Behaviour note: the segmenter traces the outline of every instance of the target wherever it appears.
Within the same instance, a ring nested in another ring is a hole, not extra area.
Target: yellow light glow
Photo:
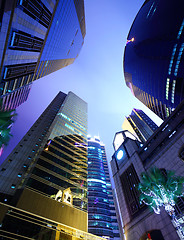
[[[127,40],[127,44],[130,42],[132,42],[136,39],[134,37],[129,40]]]

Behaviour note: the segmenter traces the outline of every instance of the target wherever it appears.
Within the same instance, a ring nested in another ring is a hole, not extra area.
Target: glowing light
[[[70,118],[64,114],[63,113],[59,113],[56,115],[61,116],[70,122],[74,124],[84,130],[86,130],[86,128],[85,128],[81,125]],[[67,126],[69,126],[68,124]],[[66,127],[66,124],[65,125]]]
[[[115,150],[119,150],[118,149],[124,141],[124,138],[122,133],[118,133],[115,135],[114,144],[113,142]]]
[[[123,150],[119,150],[117,154],[117,158],[118,160],[122,159],[122,158],[124,154]]]
[[[89,179],[86,181],[91,182],[99,182],[103,184],[106,184],[106,182],[98,179]]]
[[[168,100],[169,94],[169,84],[170,80],[171,79],[167,78],[166,87],[166,100]]]
[[[132,38],[129,40],[128,39],[126,44],[130,43],[128,42],[132,42],[136,39],[134,37]]]

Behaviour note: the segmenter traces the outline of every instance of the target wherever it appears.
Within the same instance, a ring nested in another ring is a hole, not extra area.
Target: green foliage
[[[2,145],[7,145],[9,141],[11,136],[13,136],[10,133],[12,124],[13,124],[15,116],[18,115],[15,112],[15,110],[4,110],[2,104],[2,100],[0,100],[0,147],[1,149]]]
[[[152,168],[149,172],[145,172],[141,174],[142,179],[138,187],[139,190],[141,194],[140,195],[140,201],[145,203],[146,205],[150,205],[157,214],[161,213],[160,212],[160,208],[158,207],[164,206],[166,211],[173,211],[173,207],[175,204],[177,197],[182,196],[184,179],[183,177],[175,176],[174,172],[170,171],[161,171],[160,169],[156,168]]]

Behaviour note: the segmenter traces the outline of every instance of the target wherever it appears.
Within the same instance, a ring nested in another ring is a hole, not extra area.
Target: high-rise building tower
[[[67,234],[77,237],[85,235],[82,231],[87,232],[87,103],[70,91],[67,95],[60,92],[41,115],[3,163],[0,169],[0,207],[3,213],[0,219],[2,227],[3,236],[9,236],[14,237],[18,232],[20,236],[31,237],[40,236],[35,239],[42,239],[43,235],[53,236],[58,240],[57,236],[61,236],[61,232],[70,232]],[[6,209],[12,209],[12,215]],[[69,230],[64,229],[64,225],[69,227]],[[78,233],[70,228],[80,230]],[[47,227],[51,228],[48,234]],[[20,214],[23,217],[19,218]]]
[[[88,141],[88,178],[87,176],[88,184],[88,231],[93,234],[103,237],[113,239],[120,239],[119,229],[116,214],[110,178],[105,150],[105,147],[98,137],[90,138],[89,136]]]
[[[158,168],[163,172],[163,177],[166,181],[170,181],[171,177],[167,175],[167,171],[173,171],[175,176],[183,176],[184,170],[184,101],[182,101],[172,113],[160,126],[144,144],[140,143],[130,132],[126,131],[116,132],[113,143],[114,147],[114,153],[112,157],[111,165],[117,197],[124,227],[124,233],[127,239],[131,240],[135,239],[170,240],[178,240],[183,239],[183,234],[181,230],[174,222],[167,212],[162,208],[160,208],[160,214],[156,214],[151,208],[140,201],[140,193],[138,190],[138,185],[141,180],[143,172],[149,172],[149,169]],[[184,227],[182,219],[184,215],[184,201],[183,197],[177,197],[174,209],[175,215],[184,230]],[[159,202],[158,204],[156,199],[153,206],[158,210]],[[153,183],[160,188],[160,186],[154,183],[160,181],[158,179]],[[154,197],[155,191],[151,197]],[[148,193],[147,190],[144,191]]]
[[[146,0],[137,15],[132,25],[127,38],[127,43],[124,54],[124,72],[126,84],[131,90],[134,96],[137,98],[161,118],[164,119],[169,116],[176,107],[184,98],[184,58],[183,54],[184,46],[184,15],[183,11],[184,7],[184,2],[181,0],[172,1],[162,0]]]
[[[24,94],[20,89],[30,85],[35,80],[51,73],[72,63],[78,55],[84,41],[85,33],[85,25],[84,4],[83,0],[28,0],[4,0],[0,2],[0,37],[1,41],[0,48],[0,96],[3,96],[5,107],[16,107],[22,103],[15,98],[20,98],[19,94]],[[14,97],[9,97],[12,93]]]
[[[140,141],[145,142],[154,132],[158,127],[142,110],[137,109],[133,109],[131,113],[127,118],[126,116],[122,126],[123,130],[128,130],[137,137]]]

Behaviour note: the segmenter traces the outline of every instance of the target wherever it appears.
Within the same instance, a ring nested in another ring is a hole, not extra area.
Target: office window
[[[124,194],[126,201],[127,206],[129,210],[130,215],[134,216],[144,205],[142,204],[140,204],[139,197],[139,193],[136,187],[140,181],[133,165],[132,163],[121,176],[120,178]]]
[[[18,30],[13,30],[11,36],[11,38],[9,48],[12,49],[24,51],[29,51],[40,52],[43,44],[44,40],[26,33]]]
[[[19,78],[26,75],[33,73],[34,73],[36,65],[36,63],[27,63],[25,64],[20,64],[8,65],[4,67],[4,70],[3,79],[8,80],[14,79],[15,78]]]
[[[17,5],[22,9],[23,9],[23,11],[34,19],[47,28],[48,28],[49,24],[51,20],[52,14],[41,1],[37,0],[19,0]]]

